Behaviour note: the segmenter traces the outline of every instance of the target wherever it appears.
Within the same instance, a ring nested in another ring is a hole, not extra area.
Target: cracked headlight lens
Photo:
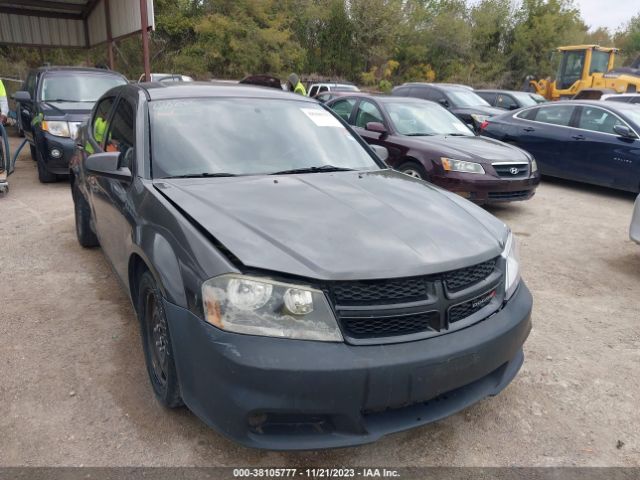
[[[203,305],[206,321],[219,328],[231,332],[265,336],[321,341],[342,342],[343,338],[332,310],[323,292],[308,286],[278,282],[267,278],[253,277],[237,274],[228,274],[212,278],[203,283],[202,289]]]

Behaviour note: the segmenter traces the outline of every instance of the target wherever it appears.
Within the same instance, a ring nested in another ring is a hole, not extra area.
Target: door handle
[[[535,128],[531,127],[526,127],[522,129],[526,132],[530,132],[535,131]]]
[[[572,138],[576,140],[585,140],[585,137],[583,135],[577,134],[579,135],[573,135]]]

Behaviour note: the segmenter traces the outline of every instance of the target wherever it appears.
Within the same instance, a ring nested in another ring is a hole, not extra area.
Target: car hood
[[[41,110],[46,120],[48,118],[71,121],[82,121],[88,118],[95,103],[79,102],[45,102],[41,102]]]
[[[492,116],[503,114],[505,110],[489,106],[481,106],[467,107],[455,107],[451,109],[452,113],[457,115],[464,114],[468,115],[475,114],[483,115]]]
[[[391,170],[381,170],[373,172],[346,172],[202,179],[165,179],[153,181],[157,189],[185,214],[207,231],[247,267],[324,280],[391,278],[428,274],[451,270],[481,262],[499,255],[507,233],[507,227],[489,213],[459,197],[426,183]]]
[[[467,160],[482,163],[490,163],[498,161],[512,161],[516,162],[525,161],[529,161],[529,156],[522,149],[497,140],[486,137],[474,136],[450,136],[443,135],[439,136],[413,137],[407,137],[412,144],[411,147],[418,149],[426,149],[436,156],[444,156],[462,160]]]

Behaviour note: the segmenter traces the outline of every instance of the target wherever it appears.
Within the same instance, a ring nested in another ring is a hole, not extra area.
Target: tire
[[[423,166],[417,163],[412,161],[408,161],[400,165],[397,170],[412,177],[428,181],[428,176]]]
[[[52,183],[57,182],[58,179],[56,174],[49,172],[46,168],[37,149],[35,151],[37,158],[37,164],[38,178],[41,183]]]
[[[37,151],[34,145],[31,144],[29,145],[30,149],[31,157],[33,161],[37,161]]]
[[[137,313],[140,321],[145,361],[150,381],[155,395],[162,405],[168,408],[176,408],[184,405],[181,397],[168,325],[160,294],[153,276],[146,270],[139,278],[138,289]]]
[[[88,203],[82,194],[81,194],[74,185],[72,188],[74,205],[75,221],[76,235],[79,243],[82,247],[87,248],[95,247],[99,245],[99,242],[96,235],[91,227],[91,211]]]

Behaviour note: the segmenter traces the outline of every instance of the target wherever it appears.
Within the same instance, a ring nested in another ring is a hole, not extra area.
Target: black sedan
[[[185,404],[209,425],[244,445],[274,449],[305,449],[345,446],[375,441],[383,435],[438,420],[507,387],[523,363],[522,346],[530,330],[531,295],[520,277],[515,241],[505,223],[460,197],[385,167],[374,151],[331,111],[312,99],[269,88],[178,83],[129,85],[108,91],[98,103],[72,162],[71,181],[78,241],[84,246],[100,245],[130,297],[140,321],[145,358],[152,387],[163,406],[176,407]],[[97,120],[106,121],[106,132],[100,141],[93,134]]]
[[[550,103],[503,114],[485,121],[480,129],[482,135],[512,143],[526,150],[535,156],[542,174],[635,192],[640,191],[640,109],[635,105],[620,103],[592,101],[565,101],[557,103]]]
[[[502,90],[490,90],[475,90],[475,93],[485,100],[492,106],[506,110],[514,110],[525,107],[534,106],[541,103],[545,103],[547,100],[539,94],[529,92]]]

